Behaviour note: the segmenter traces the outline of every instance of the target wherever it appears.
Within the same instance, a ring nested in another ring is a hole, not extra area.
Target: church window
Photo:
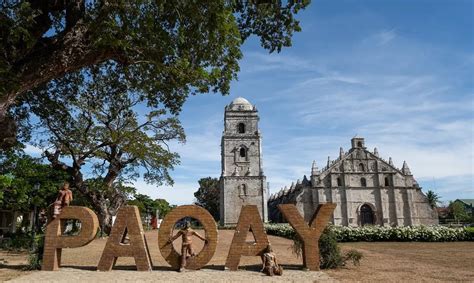
[[[357,142],[357,146],[360,147],[362,147],[362,142],[358,141],[360,142]]]
[[[389,179],[388,177],[385,177],[385,186],[390,186]]]
[[[364,170],[364,165],[365,164],[361,163],[359,165],[359,171],[363,172]]]
[[[238,133],[245,133],[245,124],[243,123],[239,123],[238,126]]]
[[[366,179],[365,178],[361,178],[360,180],[361,184],[362,187],[366,187],[367,185]]]
[[[241,147],[239,153],[240,153],[240,157],[245,158],[247,154],[246,149],[243,147]]]
[[[337,180],[337,184],[338,186],[342,186],[342,181],[340,177],[338,177]]]
[[[242,184],[240,187],[240,189],[239,194],[242,195],[246,196],[247,194],[247,189],[246,184]]]

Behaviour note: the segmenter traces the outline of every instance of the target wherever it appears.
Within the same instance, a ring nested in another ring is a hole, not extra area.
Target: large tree
[[[196,199],[195,204],[199,205],[208,210],[211,215],[213,216],[216,221],[218,221],[220,217],[219,204],[220,192],[219,185],[219,181],[217,178],[208,177],[202,178],[198,181],[199,185],[199,189],[194,193]]]
[[[457,223],[462,222],[469,221],[469,217],[468,213],[467,213],[463,203],[459,201],[451,201],[449,205],[450,213],[451,215]]]
[[[238,61],[241,57],[240,45],[252,34],[257,35],[263,47],[271,52],[280,51],[283,46],[290,46],[293,32],[300,30],[299,23],[293,16],[309,4],[309,0],[155,0],[113,1],[95,0],[88,1],[82,0],[31,0],[27,1],[3,0],[0,4],[0,129],[0,146],[4,148],[12,145],[15,141],[15,116],[8,111],[20,95],[71,72],[112,60],[126,67],[129,76],[133,76],[137,87],[143,89],[152,103],[163,103],[174,110],[178,110],[189,93],[215,92],[228,93],[231,80],[235,78],[239,69]],[[33,92],[33,96],[39,96],[42,92]]]
[[[86,200],[98,214],[99,222],[107,234],[110,229],[112,217],[134,191],[125,185],[141,176],[148,182],[159,185],[173,183],[168,171],[179,162],[179,156],[169,150],[167,143],[173,140],[184,142],[184,132],[176,116],[169,113],[165,107],[150,107],[144,100],[143,94],[134,87],[132,81],[121,68],[119,64],[108,62],[92,68],[86,68],[78,72],[68,74],[63,78],[54,80],[38,91],[41,95],[27,94],[21,109],[34,113],[39,120],[35,125],[34,145],[44,149],[44,155],[55,169],[67,173],[74,190],[86,198]]]

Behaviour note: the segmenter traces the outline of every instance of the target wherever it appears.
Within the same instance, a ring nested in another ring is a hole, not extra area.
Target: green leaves
[[[43,164],[37,159],[27,156],[20,152],[12,152],[0,156],[0,207],[8,209],[13,209],[21,211],[29,211],[35,205],[42,207],[46,207],[53,202],[56,197],[59,187],[67,177],[64,173],[53,170],[50,166]],[[34,192],[34,185],[39,184],[39,190]]]
[[[159,217],[162,219],[170,210],[171,212],[172,207],[166,200],[162,199],[160,199],[152,200],[149,196],[141,194],[135,194],[133,200],[128,201],[128,205],[136,205],[139,209],[142,216],[148,213],[154,214],[158,209],[159,213]]]
[[[432,190],[428,190],[426,194],[426,196],[430,205],[432,208],[436,208],[440,200],[440,196],[433,191]]]
[[[134,79],[126,69],[114,62],[107,62],[100,65],[67,75],[64,79],[54,80],[46,87],[38,90],[39,96],[30,93],[25,99],[31,111],[41,119],[36,128],[47,131],[35,139],[36,143],[58,153],[56,161],[63,157],[69,157],[72,161],[70,168],[81,171],[84,164],[90,164],[94,171],[89,177],[96,178],[105,184],[103,189],[111,189],[112,184],[117,181],[130,182],[142,175],[146,181],[157,184],[173,184],[169,172],[179,161],[179,156],[169,150],[167,143],[174,140],[184,142],[184,132],[176,116],[169,114],[166,107],[150,107],[145,101],[145,94],[134,88]]]
[[[219,212],[219,200],[220,196],[219,183],[219,179],[210,177],[205,177],[207,178],[202,178],[198,181],[199,185],[199,189],[194,193],[196,200],[195,204],[201,206],[210,212],[216,221],[219,220],[220,215]]]
[[[301,30],[299,23],[293,16],[308,5],[310,1],[246,1],[242,0],[160,1],[139,0],[135,1],[81,1],[75,6],[56,1],[3,1],[0,11],[0,62],[1,86],[18,79],[18,86],[6,86],[1,90],[0,95],[8,93],[13,94],[16,88],[21,88],[23,93],[32,82],[21,80],[38,76],[38,81],[31,86],[36,87],[55,78],[61,77],[66,73],[77,71],[84,66],[91,67],[109,60],[113,60],[128,68],[139,88],[145,92],[153,105],[160,101],[176,114],[187,95],[211,91],[228,94],[231,80],[235,79],[239,70],[238,61],[242,56],[239,46],[252,34],[260,36],[262,46],[272,52],[281,51],[282,47],[290,46],[293,32]],[[65,62],[47,56],[58,56],[63,53],[80,53],[87,57],[70,59],[75,61]],[[27,68],[29,73],[23,79],[23,73]],[[38,68],[33,67],[38,60]]]

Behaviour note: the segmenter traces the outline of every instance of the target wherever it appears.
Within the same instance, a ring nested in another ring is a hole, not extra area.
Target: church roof
[[[328,165],[321,169],[318,173],[318,175],[322,175],[326,173],[331,172],[332,168],[333,168],[340,165],[345,159],[350,158],[350,157],[355,150],[361,150],[370,155],[375,159],[379,160],[385,164],[385,165],[393,170],[398,172],[404,175],[411,175],[411,173],[406,164],[406,162],[404,162],[404,166],[406,167],[406,170],[396,168],[391,161],[391,157],[389,162],[388,162],[379,156],[378,155],[378,151],[377,154],[371,152],[364,147],[360,148],[352,148],[347,152],[341,155],[335,160],[330,161],[328,158]],[[355,138],[362,139],[364,138],[356,137]]]
[[[231,110],[253,110],[253,105],[246,99],[242,97],[237,97],[231,102],[229,106]]]

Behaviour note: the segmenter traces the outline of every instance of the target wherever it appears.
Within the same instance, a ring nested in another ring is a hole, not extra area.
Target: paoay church
[[[345,153],[341,147],[338,159],[332,161],[328,159],[328,164],[320,171],[314,161],[309,179],[305,176],[289,187],[282,188],[279,192],[269,196],[268,187],[263,170],[261,134],[258,128],[258,111],[250,102],[240,96],[225,107],[224,128],[221,144],[222,171],[220,181],[220,205],[221,225],[235,225],[238,220],[241,206],[248,204],[257,205],[262,221],[281,222],[285,221],[277,208],[278,204],[294,203],[306,221],[310,221],[318,205],[327,202],[332,202],[337,204],[331,220],[334,225],[353,226],[371,225],[392,226],[425,225],[438,224],[438,218],[411,172],[405,161],[400,169],[393,165],[391,158],[387,161],[381,158],[376,148],[371,152],[365,146],[365,139],[357,136],[351,140],[351,149]]]

